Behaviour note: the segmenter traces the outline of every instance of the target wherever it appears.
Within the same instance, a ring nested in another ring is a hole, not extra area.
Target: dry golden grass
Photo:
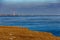
[[[25,28],[16,27],[6,26],[0,26],[0,40],[60,40],[60,37],[53,36],[51,33],[43,32],[41,32],[31,31]]]

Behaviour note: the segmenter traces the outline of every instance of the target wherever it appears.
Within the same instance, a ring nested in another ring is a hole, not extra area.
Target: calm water
[[[21,26],[29,28],[31,30],[39,31],[46,32],[44,31],[49,32],[50,32],[57,36],[60,36],[60,16],[32,16],[34,17],[28,16],[30,17],[24,16],[26,17],[21,16],[19,17],[0,17],[0,26],[4,26],[2,25],[7,26]]]

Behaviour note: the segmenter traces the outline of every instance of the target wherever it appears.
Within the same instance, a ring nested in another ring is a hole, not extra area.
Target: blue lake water
[[[60,36],[60,16],[27,16],[29,17],[25,16],[21,16],[19,17],[0,17],[0,26],[20,26],[29,28],[30,30],[39,31],[46,32],[50,32],[57,36]]]

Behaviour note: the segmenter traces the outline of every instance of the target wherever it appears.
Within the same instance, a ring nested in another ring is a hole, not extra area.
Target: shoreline
[[[42,32],[32,31],[28,29],[23,27],[11,26],[0,26],[0,39],[3,40],[60,40],[60,37],[57,37],[55,36],[51,33],[46,32]]]

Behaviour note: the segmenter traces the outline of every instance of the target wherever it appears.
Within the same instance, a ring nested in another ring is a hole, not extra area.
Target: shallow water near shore
[[[16,16],[14,17],[0,17],[0,26],[19,26],[29,28],[31,30],[42,32],[50,32],[57,36],[60,36],[60,16],[27,16],[29,17],[25,16],[21,16],[17,17]]]

